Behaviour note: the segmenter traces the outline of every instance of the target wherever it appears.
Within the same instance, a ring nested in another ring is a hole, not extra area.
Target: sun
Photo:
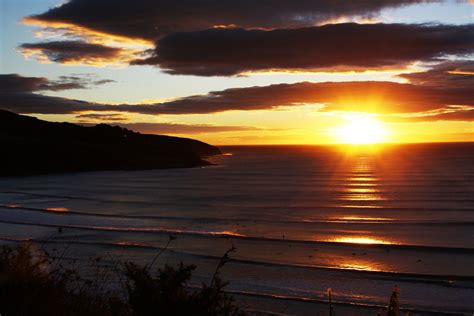
[[[352,144],[373,144],[380,143],[386,140],[388,134],[387,130],[380,121],[373,117],[356,115],[350,115],[346,117],[347,123],[334,129],[334,134],[339,143]]]

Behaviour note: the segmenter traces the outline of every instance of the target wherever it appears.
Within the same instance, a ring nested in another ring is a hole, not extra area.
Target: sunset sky
[[[355,140],[349,137],[361,129],[379,138],[367,141],[399,142],[474,141],[474,1],[363,0],[355,1],[323,0],[206,0],[192,1],[160,0],[0,0],[0,108],[52,121],[67,121],[82,124],[110,123],[145,133],[166,134],[194,138],[215,144],[316,144],[365,141],[366,134]]]

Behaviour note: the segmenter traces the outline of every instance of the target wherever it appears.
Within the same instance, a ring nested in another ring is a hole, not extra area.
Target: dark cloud
[[[121,114],[106,114],[90,113],[88,114],[84,114],[76,116],[77,120],[78,118],[80,122],[87,123],[91,120],[112,121],[125,121],[129,119],[125,116]]]
[[[56,80],[52,80],[42,77],[24,77],[17,74],[0,74],[0,93],[24,93],[40,91],[55,91],[75,89],[84,89],[88,88],[92,85],[101,85],[115,81],[106,79],[95,79],[90,76],[84,76],[80,75],[72,76],[61,76]]]
[[[37,77],[24,77],[17,74],[0,74],[0,93],[11,92],[29,92],[48,89],[48,85],[49,81],[47,78]]]
[[[206,31],[175,33],[158,40],[153,56],[145,59],[133,61],[132,64],[147,64],[158,65],[167,72],[173,74],[185,74],[207,76],[230,76],[252,71],[285,70],[301,70],[305,71],[318,70],[363,70],[387,67],[399,67],[418,60],[428,61],[448,55],[465,55],[474,52],[474,25],[416,25],[394,24],[366,24],[344,23],[297,29],[257,30],[233,29],[210,29]]]
[[[190,125],[186,124],[164,123],[120,123],[118,124],[114,124],[125,128],[147,134],[193,134],[212,133],[225,132],[248,131],[253,131],[264,130],[259,128],[244,126],[227,126],[205,125]]]
[[[8,92],[6,93],[0,93],[0,108],[14,112],[27,114],[31,113],[46,114],[64,114],[77,113],[87,111],[103,111],[107,110],[107,105],[98,105],[84,101],[55,97],[32,93],[24,93]]]
[[[96,75],[88,74],[77,74],[69,76],[59,76],[57,80],[50,81],[50,85],[54,86],[55,88],[50,90],[56,90],[77,89],[85,89],[106,84],[115,82],[115,80],[105,79],[99,79]]]
[[[137,113],[154,115],[167,114],[200,114],[213,113],[236,110],[263,110],[281,107],[315,104],[321,105],[323,111],[332,111],[336,110],[368,112],[385,114],[402,113],[415,113],[440,109],[450,106],[474,106],[474,99],[471,87],[459,87],[455,85],[429,86],[388,82],[366,81],[362,82],[324,82],[320,83],[304,82],[289,84],[279,84],[260,87],[236,88],[219,91],[214,91],[204,95],[195,95],[161,103],[145,104],[127,104],[111,105],[85,102],[41,95],[32,93],[18,92],[0,93],[0,107],[19,113],[56,113],[60,114],[77,113],[88,111],[108,111]]]
[[[32,56],[40,61],[46,58],[50,61],[54,62],[67,64],[76,63],[93,64],[112,63],[118,59],[120,59],[123,54],[123,49],[111,47],[98,44],[93,44],[82,41],[49,41],[51,42],[29,43],[22,44],[19,48],[25,56]]]
[[[103,80],[98,80],[93,82],[93,84],[97,86],[97,85],[101,85],[109,83],[111,83],[115,82],[115,80],[107,79],[101,79]]]
[[[474,61],[468,60],[462,60],[458,61],[450,61],[438,64],[427,71],[400,75],[400,77],[407,79],[413,84],[426,86],[451,87],[470,89],[474,89]]]
[[[6,109],[19,113],[34,113],[57,114],[63,114],[84,111],[94,108],[95,104],[87,102],[43,95],[36,92],[49,91],[56,91],[74,89],[85,89],[94,86],[108,83],[114,81],[106,79],[98,79],[94,76],[87,74],[68,76],[61,76],[56,80],[52,80],[42,77],[26,77],[15,74],[0,74],[0,107]],[[102,105],[97,108],[102,111]]]
[[[28,23],[35,23],[45,27],[62,27],[66,24],[77,26],[98,32],[134,38],[153,40],[163,35],[179,31],[190,31],[207,29],[219,25],[234,25],[244,28],[286,28],[310,26],[329,19],[352,16],[370,17],[385,8],[427,2],[443,2],[435,0],[362,0],[351,1],[333,0],[193,0],[136,0],[132,1],[124,0],[71,0],[40,14],[32,16],[25,19]]]

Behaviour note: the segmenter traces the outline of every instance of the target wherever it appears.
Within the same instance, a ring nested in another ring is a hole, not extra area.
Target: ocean
[[[416,144],[374,146],[237,146],[221,147],[224,155],[211,158],[214,166],[200,168],[136,171],[112,171],[0,178],[0,243],[13,244],[23,240],[34,240],[51,252],[60,251],[63,259],[72,261],[79,269],[98,255],[105,261],[134,261],[146,264],[169,242],[169,235],[176,237],[158,259],[158,265],[184,263],[197,265],[190,287],[209,281],[221,256],[232,246],[237,248],[221,271],[222,278],[230,282],[227,288],[247,309],[314,315],[314,311],[324,306],[327,288],[331,288],[340,315],[378,309],[387,304],[394,286],[400,286],[402,308],[415,313],[473,314],[474,308],[474,143]]]

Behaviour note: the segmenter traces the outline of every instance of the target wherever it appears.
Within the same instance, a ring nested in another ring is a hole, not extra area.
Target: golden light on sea
[[[68,208],[62,207],[50,207],[45,209],[48,211],[55,212],[68,212],[69,210]]]
[[[344,243],[361,244],[394,244],[394,242],[387,240],[365,236],[364,237],[354,236],[342,236],[340,237],[336,237],[329,240],[327,241],[334,242]]]

